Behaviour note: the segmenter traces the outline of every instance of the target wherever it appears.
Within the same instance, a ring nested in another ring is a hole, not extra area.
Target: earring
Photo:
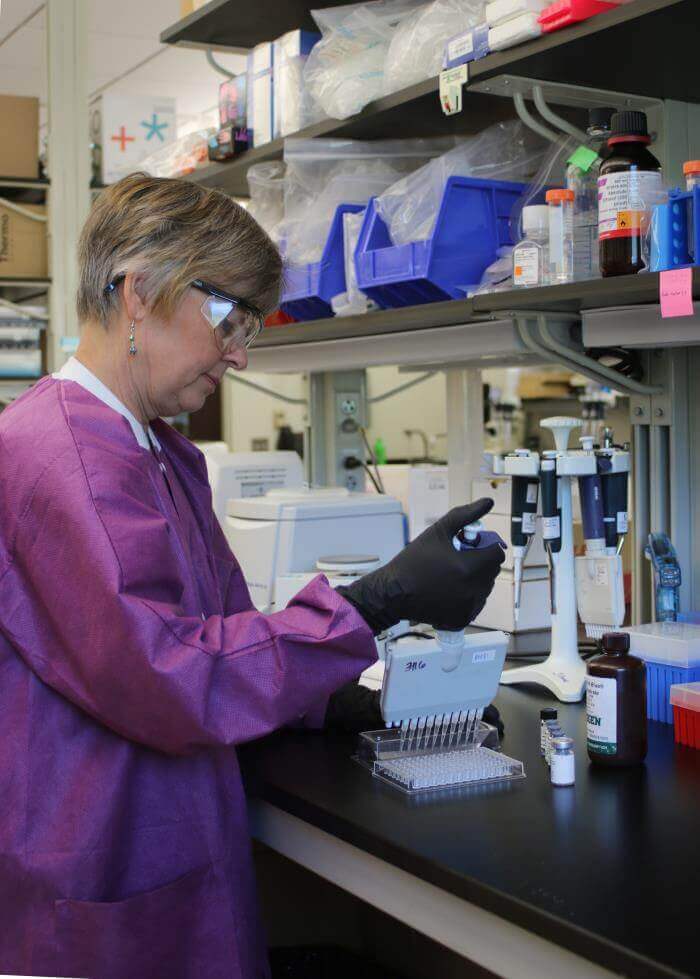
[[[129,354],[133,356],[136,355],[137,352],[135,344],[135,332],[134,334],[135,321],[132,320],[130,325],[129,342]]]

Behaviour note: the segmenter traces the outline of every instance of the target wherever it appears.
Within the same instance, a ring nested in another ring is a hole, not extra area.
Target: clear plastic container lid
[[[693,682],[695,683],[671,685],[670,690],[670,703],[696,712],[700,712],[700,682]]]
[[[659,622],[624,628],[619,631],[630,634],[630,654],[646,661],[678,668],[691,668],[700,667],[700,625],[684,622]]]

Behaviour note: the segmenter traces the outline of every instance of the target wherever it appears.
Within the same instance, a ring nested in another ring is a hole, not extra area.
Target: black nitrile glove
[[[356,734],[365,731],[377,730],[384,727],[380,704],[380,691],[371,690],[352,681],[333,693],[329,699],[324,722],[324,729]]]
[[[469,551],[457,551],[452,544],[453,537],[464,527],[477,521],[492,509],[493,500],[485,498],[468,505],[454,508],[410,543],[386,565],[348,585],[338,586],[336,590],[354,606],[376,635],[403,619],[426,623],[440,630],[457,631],[469,624],[483,608],[504,559],[503,549],[498,544]]]
[[[484,709],[482,720],[486,723],[496,728],[498,732],[499,738],[503,738],[504,734],[504,725],[499,711],[492,703]]]

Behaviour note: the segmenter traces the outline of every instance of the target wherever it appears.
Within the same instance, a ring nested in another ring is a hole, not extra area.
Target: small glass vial
[[[563,736],[564,732],[557,721],[547,721],[545,724],[545,761],[549,766],[551,763],[552,744],[554,737]]]
[[[558,786],[569,786],[575,784],[575,766],[574,743],[570,737],[563,735],[555,737],[552,741],[550,772],[550,779],[552,784]]]
[[[547,192],[546,197],[548,209],[549,245],[549,284],[559,284],[573,281],[574,261],[574,207],[575,193],[569,189],[554,189]]]
[[[533,205],[522,208],[522,220],[523,238],[515,247],[513,253],[513,287],[536,287],[548,284],[548,271],[549,208],[544,205]]]
[[[546,733],[546,721],[556,721],[558,716],[556,708],[547,708],[540,711],[540,753],[543,758],[545,755]]]
[[[694,160],[684,163],[683,170],[686,181],[686,190],[691,191],[700,186],[700,160]]]

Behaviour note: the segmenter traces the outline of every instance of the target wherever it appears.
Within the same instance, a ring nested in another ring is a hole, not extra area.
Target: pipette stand
[[[551,556],[555,581],[556,613],[551,616],[551,652],[545,662],[503,671],[500,682],[506,685],[524,683],[532,683],[545,687],[562,702],[577,702],[584,699],[586,668],[578,652],[572,501],[572,479],[582,475],[594,474],[596,470],[595,456],[578,452],[572,453],[567,452],[570,431],[581,426],[581,420],[572,418],[559,417],[542,420],[541,425],[552,430],[557,451],[557,474],[559,481],[561,520],[561,550]],[[509,460],[506,458],[506,472],[509,472]]]

